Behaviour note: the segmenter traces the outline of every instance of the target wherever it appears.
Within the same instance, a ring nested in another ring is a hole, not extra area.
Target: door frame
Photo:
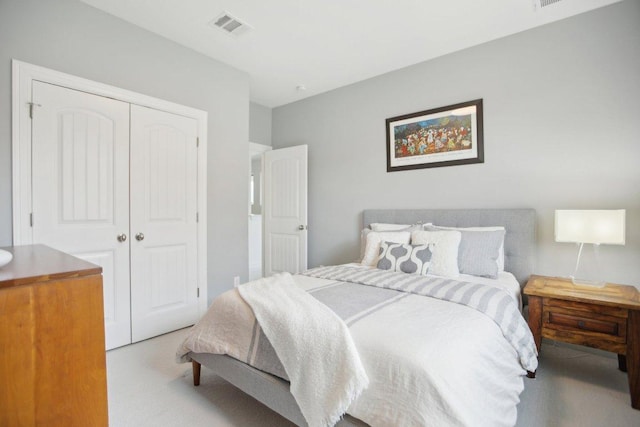
[[[252,167],[253,156],[260,156],[261,164],[264,162],[264,153],[273,149],[273,147],[269,145],[257,143],[249,141],[249,183],[251,183]],[[264,278],[264,248],[262,248],[264,239],[264,216],[262,215],[262,220],[260,241],[261,249],[261,255],[260,259],[261,267],[261,274]],[[250,223],[252,214],[251,199],[251,193],[249,195],[249,208],[247,226],[248,228],[249,246],[251,243]],[[263,190],[264,186],[262,166],[261,165],[260,178],[260,193],[261,207],[264,202],[264,197]],[[251,260],[249,256],[249,274],[251,274]],[[250,184],[248,191],[250,193]]]
[[[154,109],[195,119],[198,124],[197,199],[198,212],[197,235],[197,266],[198,287],[200,291],[198,306],[200,315],[207,309],[207,151],[207,127],[208,113],[204,111],[72,75],[43,67],[12,59],[12,189],[13,245],[25,245],[33,243],[33,234],[31,226],[32,199],[31,172],[31,109],[37,115],[37,106],[31,107],[33,81],[39,81]]]
[[[264,153],[273,149],[273,147],[265,144],[256,143],[249,141],[249,162],[250,160],[249,169],[249,183],[252,173],[252,165],[253,157],[258,156],[262,157]],[[251,204],[250,202],[251,198],[251,194],[249,194],[249,214],[251,214]],[[262,201],[262,189],[261,192],[261,203]]]

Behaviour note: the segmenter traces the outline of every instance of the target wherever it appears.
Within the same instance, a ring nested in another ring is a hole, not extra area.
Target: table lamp
[[[625,209],[621,210],[555,210],[555,242],[576,242],[579,246],[577,258],[573,274],[570,276],[574,284],[582,284],[602,287],[606,283],[602,281],[598,250],[600,244],[608,244],[625,245]],[[593,249],[593,277],[578,277],[585,243],[590,244]]]

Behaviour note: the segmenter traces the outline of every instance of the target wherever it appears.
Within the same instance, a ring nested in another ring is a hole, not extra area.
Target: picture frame
[[[446,106],[386,119],[386,136],[387,172],[470,164],[477,163],[484,163],[483,130],[483,117],[482,98],[470,101]]]

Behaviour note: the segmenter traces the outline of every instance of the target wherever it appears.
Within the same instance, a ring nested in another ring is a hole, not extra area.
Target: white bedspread
[[[517,419],[516,406],[523,388],[523,376],[527,372],[520,366],[515,350],[504,339],[496,324],[480,313],[466,307],[430,298],[410,295],[397,302],[395,307],[383,308],[373,316],[351,326],[351,332],[371,381],[370,385],[347,412],[373,426],[514,426]]]
[[[465,306],[418,295],[343,282],[302,276],[293,276],[294,283],[334,310],[348,327],[370,382],[369,387],[352,403],[347,412],[373,426],[513,426],[517,418],[516,408],[526,372],[519,363],[517,353],[504,337],[496,323],[482,313]],[[188,336],[176,355],[181,361],[188,361],[188,351],[226,354],[277,375],[279,371],[256,355],[264,343],[256,329],[255,317],[235,289],[215,299],[209,311]]]

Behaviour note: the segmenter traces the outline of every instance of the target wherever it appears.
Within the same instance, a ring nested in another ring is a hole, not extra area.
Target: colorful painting
[[[387,119],[387,172],[394,171],[421,168],[456,165],[483,162],[482,127],[482,99]]]

